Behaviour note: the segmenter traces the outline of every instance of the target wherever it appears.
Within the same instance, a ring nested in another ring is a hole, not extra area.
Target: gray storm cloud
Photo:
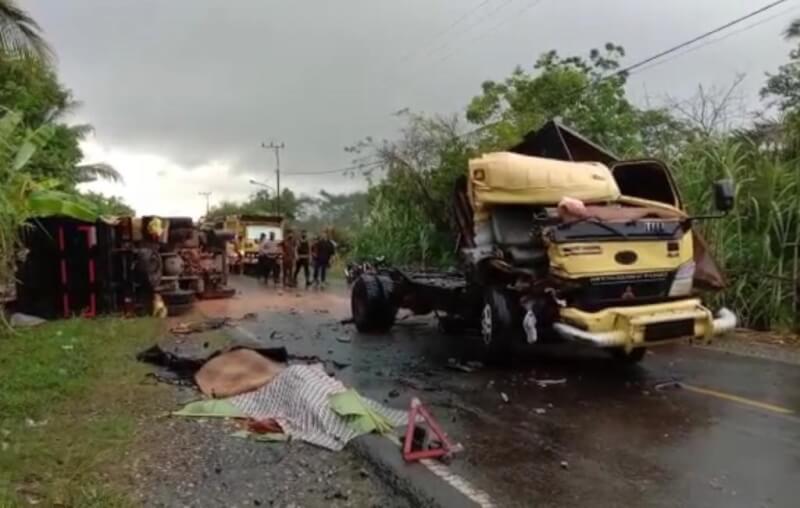
[[[119,0],[30,0],[24,4],[40,22],[58,54],[60,76],[83,104],[78,117],[95,125],[99,143],[129,151],[158,154],[188,168],[212,161],[228,161],[236,174],[272,171],[273,155],[259,148],[261,141],[284,140],[285,173],[331,169],[349,164],[350,158],[342,148],[367,135],[390,136],[398,126],[390,113],[402,107],[431,112],[453,112],[462,108],[486,78],[502,79],[518,64],[529,67],[541,52],[555,47],[562,53],[583,53],[610,40],[625,45],[631,62],[688,38],[760,6],[762,2],[718,0],[661,2],[636,0],[492,0],[473,13],[480,1],[370,0],[309,1]],[[737,71],[749,73],[742,90],[754,98],[765,72],[784,62],[788,48],[779,35],[796,11],[635,76],[630,85],[633,96],[688,95],[698,82],[729,82]],[[338,174],[284,182],[313,190],[342,179]],[[469,13],[458,26],[451,23]]]

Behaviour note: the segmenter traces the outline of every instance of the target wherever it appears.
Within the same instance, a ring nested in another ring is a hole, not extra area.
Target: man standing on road
[[[292,230],[288,230],[282,244],[282,257],[283,283],[284,287],[293,287],[295,279],[294,276],[294,268],[296,256],[296,244]]]
[[[329,237],[329,235],[326,231],[321,238],[315,244],[315,251],[316,255],[314,259],[314,282],[315,286],[320,286],[324,288],[326,283],[326,273],[330,262],[335,253],[335,248]]]
[[[276,287],[279,283],[280,265],[280,255],[281,253],[279,244],[275,239],[275,233],[270,231],[269,238],[262,241],[260,247],[260,254],[264,259],[264,269],[263,276],[267,285],[271,276]]]
[[[311,284],[309,272],[309,262],[311,251],[310,243],[305,230],[301,230],[300,238],[297,244],[297,259],[293,277],[295,285],[297,285],[297,281],[301,266],[303,270],[305,283],[305,287],[308,288]]]

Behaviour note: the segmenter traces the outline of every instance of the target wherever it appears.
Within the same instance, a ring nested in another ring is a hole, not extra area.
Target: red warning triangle
[[[449,455],[461,450],[461,445],[452,443],[446,434],[422,404],[418,398],[412,398],[410,408],[407,428],[404,441],[403,452],[403,456],[406,461],[414,461],[429,458],[437,458]],[[425,448],[425,444],[419,449],[412,449],[415,441],[415,430],[423,433],[427,438],[427,431],[417,421],[419,416],[437,439],[441,446],[434,448]]]

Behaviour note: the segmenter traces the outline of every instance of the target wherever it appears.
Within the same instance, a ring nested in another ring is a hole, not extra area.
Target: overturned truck
[[[642,359],[647,347],[688,339],[707,340],[736,326],[736,316],[726,308],[714,313],[702,304],[698,291],[722,289],[725,280],[693,225],[698,221],[719,218],[733,207],[733,186],[728,180],[714,183],[716,215],[691,216],[685,210],[678,190],[668,168],[656,159],[621,160],[558,122],[551,122],[506,152],[489,153],[470,161],[467,175],[457,182],[453,201],[460,269],[452,272],[411,272],[388,266],[361,276],[353,285],[351,296],[353,319],[360,332],[381,332],[391,328],[400,307],[418,314],[436,313],[442,331],[458,331],[470,326],[479,330],[488,355],[506,355],[518,344],[552,341],[576,341],[607,349],[615,358],[633,363]]]

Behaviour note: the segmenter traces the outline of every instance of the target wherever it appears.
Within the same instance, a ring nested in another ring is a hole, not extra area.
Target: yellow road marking
[[[683,383],[679,383],[683,388],[689,391],[718,398],[742,404],[777,413],[787,415],[791,415],[795,413],[792,409],[764,402],[762,402],[731,394],[711,389],[698,387]]]

